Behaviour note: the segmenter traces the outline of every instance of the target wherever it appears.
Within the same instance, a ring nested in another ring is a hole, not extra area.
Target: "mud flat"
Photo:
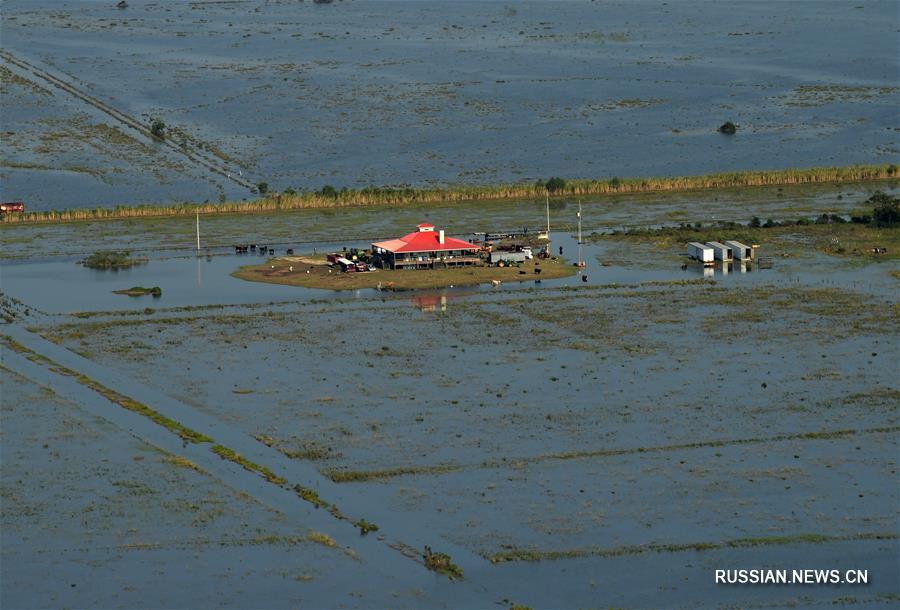
[[[392,270],[382,269],[361,273],[342,273],[338,270],[332,270],[322,259],[319,264],[297,263],[288,258],[272,259],[263,264],[243,267],[232,273],[234,277],[250,281],[332,290],[352,290],[356,289],[403,290],[445,288],[482,284],[524,282],[547,279],[551,280],[574,275],[578,271],[574,265],[559,257],[543,260],[529,260],[517,267],[476,266],[442,269],[414,270]]]

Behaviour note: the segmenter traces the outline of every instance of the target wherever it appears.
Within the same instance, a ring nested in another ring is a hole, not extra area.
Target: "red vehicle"
[[[24,202],[19,201],[17,202],[6,202],[0,203],[0,213],[19,212],[24,212],[25,210]]]

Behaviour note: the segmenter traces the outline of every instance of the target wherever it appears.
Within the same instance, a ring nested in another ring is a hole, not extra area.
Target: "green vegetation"
[[[879,226],[895,226],[900,224],[900,197],[891,196],[880,191],[878,191],[871,196],[867,202],[873,206],[872,220]]]
[[[91,389],[111,401],[126,409],[141,415],[177,434],[186,442],[197,443],[213,442],[212,438],[190,429],[143,404],[111,389],[90,378],[64,366],[60,365],[24,346],[9,337],[4,337],[4,343],[11,349],[26,356],[31,360],[42,364],[59,374],[72,377],[81,384]]]
[[[392,478],[400,476],[424,474],[442,474],[462,470],[465,466],[458,464],[444,464],[444,465],[404,467],[371,471],[349,470],[329,469],[321,472],[335,483],[361,482]]]
[[[150,131],[153,136],[161,140],[165,138],[166,129],[166,125],[162,120],[158,119],[153,119],[150,126]]]
[[[151,295],[155,298],[160,297],[162,293],[161,288],[157,286],[150,288],[139,286],[135,286],[127,289],[116,290],[112,293],[125,295],[134,297],[147,295]]]
[[[239,454],[228,448],[218,444],[213,446],[211,450],[222,458],[233,462],[240,465],[246,470],[259,474],[269,482],[279,485],[287,484],[287,480],[274,474],[268,467],[259,465],[245,458]]]
[[[105,270],[115,270],[128,268],[147,262],[143,259],[139,259],[131,258],[129,251],[98,251],[81,261],[81,264],[89,268]]]
[[[451,580],[463,578],[463,572],[457,565],[452,562],[451,558],[448,554],[439,552],[433,552],[427,545],[423,554],[423,560],[425,565],[428,569],[448,576]]]
[[[850,535],[832,535],[808,533],[791,535],[745,538],[714,542],[704,542],[677,544],[651,544],[606,548],[593,547],[565,550],[513,549],[492,555],[487,558],[493,563],[517,561],[537,561],[567,559],[582,557],[615,557],[655,552],[659,553],[668,552],[703,551],[736,548],[745,548],[799,544],[811,544],[857,540],[895,540],[900,536],[892,531],[883,533],[861,533]]]
[[[900,258],[900,233],[897,229],[900,224],[890,220],[896,214],[900,219],[897,198],[885,196],[878,208],[880,220],[876,221],[869,215],[855,216],[849,221],[838,215],[824,213],[816,217],[777,221],[768,218],[765,222],[754,216],[747,225],[734,222],[698,223],[683,223],[677,226],[630,229],[624,232],[614,231],[611,237],[648,242],[657,249],[672,249],[693,241],[699,242],[736,240],[747,245],[760,244],[770,248],[774,247],[793,253],[809,249],[810,244],[817,250],[826,254],[886,258]],[[593,233],[587,237],[592,241],[609,240],[609,236]]]
[[[557,177],[552,177],[544,183],[544,187],[547,191],[551,193],[555,193],[563,191],[566,187],[566,181],[561,178]]]
[[[449,186],[444,188],[370,187],[359,189],[335,188],[329,185],[317,191],[269,193],[255,201],[195,204],[124,206],[112,208],[72,209],[57,211],[40,211],[4,216],[3,222],[58,222],[118,218],[172,216],[225,213],[247,213],[293,209],[353,206],[400,206],[419,203],[440,203],[500,199],[541,198],[550,190],[554,196],[596,195],[719,189],[742,187],[857,182],[891,179],[898,175],[895,165],[881,164],[764,171],[750,171],[679,177],[572,180],[553,178],[545,182],[472,186]]]
[[[366,535],[372,531],[378,531],[379,527],[375,524],[371,523],[364,519],[359,519],[352,524],[360,530],[361,535]]]

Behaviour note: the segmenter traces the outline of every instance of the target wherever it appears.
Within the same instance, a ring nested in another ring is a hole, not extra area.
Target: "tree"
[[[151,123],[150,128],[151,134],[155,137],[159,139],[164,139],[165,135],[166,125],[162,120],[158,119],[153,119]]]
[[[259,182],[256,186],[259,193],[259,194],[263,195],[267,193],[268,191],[268,184],[265,182]]]
[[[873,210],[872,217],[875,223],[884,226],[892,226],[900,223],[900,198],[886,194],[880,191],[876,191],[867,202],[873,205]]]
[[[557,177],[551,177],[544,185],[547,190],[552,193],[562,190],[566,187],[566,182],[564,179]]]
[[[337,198],[337,191],[333,186],[329,185],[325,185],[319,192],[320,196],[332,198]]]
[[[761,226],[761,222],[758,216],[753,216],[749,224],[750,228],[757,228]]]

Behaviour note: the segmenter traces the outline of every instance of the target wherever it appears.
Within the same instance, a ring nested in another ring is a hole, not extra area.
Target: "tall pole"
[[[578,237],[579,253],[579,257],[578,264],[580,268],[585,266],[582,254],[582,210],[581,203],[579,200],[579,208],[577,213],[578,219]]]
[[[546,194],[546,213],[547,231],[548,241],[550,234],[550,222],[549,199],[549,190]]]
[[[199,216],[199,210],[197,210],[196,213],[196,237],[197,251],[199,254],[200,248],[200,239]]]

